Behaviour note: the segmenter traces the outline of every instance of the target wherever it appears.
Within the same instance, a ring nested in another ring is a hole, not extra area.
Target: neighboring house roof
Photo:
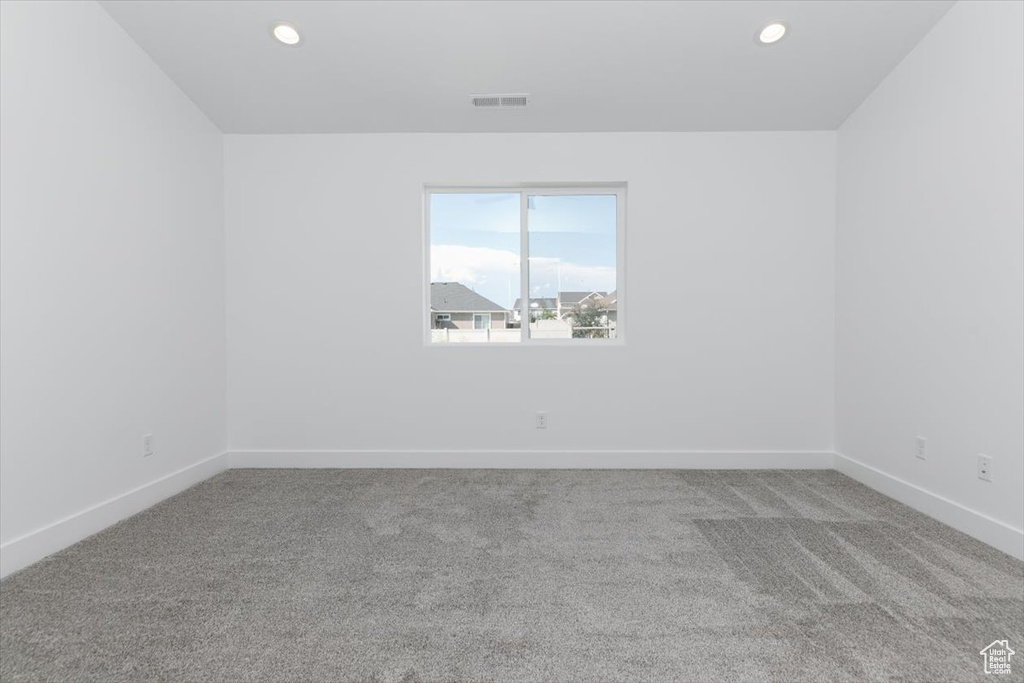
[[[503,312],[507,310],[458,282],[432,282],[431,287],[431,309],[437,311],[473,312],[474,311]]]
[[[601,291],[567,291],[558,293],[559,299],[563,308],[570,308],[580,303],[586,299],[591,297],[598,298],[604,297],[608,293]]]
[[[531,310],[553,310],[557,309],[557,300],[554,298],[530,298]],[[521,302],[521,298],[516,300],[513,306],[513,310],[519,310]]]
[[[602,309],[609,311],[613,311],[617,310],[617,290],[608,294],[601,299],[599,304]]]

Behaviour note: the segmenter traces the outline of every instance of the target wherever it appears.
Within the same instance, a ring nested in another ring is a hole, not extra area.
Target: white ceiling
[[[595,1],[477,0],[457,2],[338,2],[326,0],[104,0],[105,8],[225,133],[805,130],[835,129],[951,6],[953,0],[686,1]],[[470,93],[531,93],[528,110],[474,110],[469,103]],[[279,19],[299,26],[305,43],[296,49],[270,39],[270,24]],[[789,34],[773,47],[756,44],[753,36],[771,19],[788,22]]]

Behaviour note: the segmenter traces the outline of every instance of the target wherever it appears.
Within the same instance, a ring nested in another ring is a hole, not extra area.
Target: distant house
[[[530,298],[530,316],[532,321],[543,318],[545,313],[549,313],[553,317],[557,317],[558,304],[556,298]],[[520,323],[521,317],[521,312],[520,307],[521,303],[521,299],[516,299],[512,312],[513,320]]]
[[[610,295],[606,292],[560,292],[553,298],[538,298],[529,300],[529,306],[530,318],[535,322],[543,317],[545,312],[549,312],[557,318],[562,319],[572,314],[572,309],[578,306],[586,307],[591,306],[598,306],[607,310],[614,310],[616,301],[614,291]],[[512,307],[512,320],[518,322],[521,315],[519,306],[523,299],[516,299]],[[608,319],[614,319],[613,315]]]
[[[577,306],[584,308],[591,307],[600,304],[607,295],[607,292],[599,291],[565,291],[558,294],[557,314],[559,318],[563,318],[572,314],[573,309]]]
[[[574,311],[578,306],[583,309],[596,308],[603,310],[601,326],[607,325],[614,328],[617,316],[617,295],[615,291],[609,293],[602,291],[566,291],[558,293],[555,298],[530,298],[531,322],[547,319],[556,319],[570,322]],[[521,320],[521,299],[516,299],[511,312],[512,320],[518,324]]]
[[[501,329],[507,326],[509,311],[458,282],[433,282],[431,286],[430,316],[432,329]]]
[[[530,308],[532,321],[543,318],[543,314],[548,312],[558,319],[564,319],[572,315],[573,310],[578,306],[584,308],[596,306],[609,311],[615,311],[617,304],[616,292],[608,293],[601,291],[565,291],[559,293],[553,298],[530,298]],[[512,319],[516,322],[520,321],[521,315],[520,307],[522,299],[516,299],[512,311]],[[612,313],[607,319],[614,321],[616,314]]]

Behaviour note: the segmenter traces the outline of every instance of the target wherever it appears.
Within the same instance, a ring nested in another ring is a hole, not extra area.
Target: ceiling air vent
[[[472,105],[477,108],[497,109],[520,108],[526,107],[529,102],[529,94],[487,94],[485,95],[471,95]]]

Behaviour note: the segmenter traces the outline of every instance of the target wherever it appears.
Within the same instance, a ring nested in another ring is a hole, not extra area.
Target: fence
[[[431,343],[477,343],[500,342],[518,342],[521,338],[521,330],[516,328],[471,329],[446,328],[444,329],[431,329]],[[614,339],[617,333],[614,326],[575,328],[566,320],[543,320],[530,323],[530,337],[536,339],[553,339],[592,338]]]
[[[520,342],[520,330],[503,328],[483,329],[468,329],[446,328],[444,329],[431,329],[431,343],[476,343],[499,342]]]

